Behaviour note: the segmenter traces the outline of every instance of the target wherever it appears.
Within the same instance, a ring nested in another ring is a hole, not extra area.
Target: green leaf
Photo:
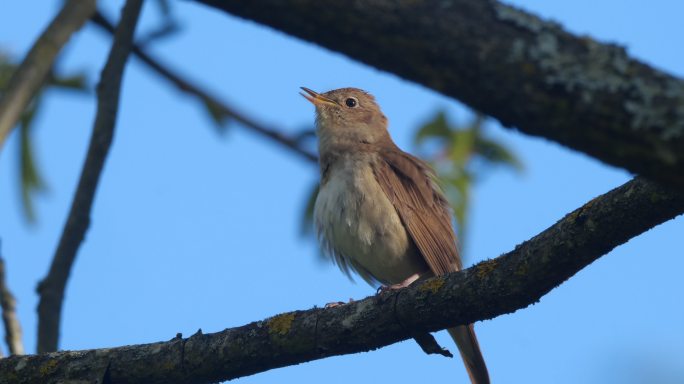
[[[482,137],[479,137],[475,145],[477,154],[490,163],[494,165],[503,165],[508,166],[519,172],[524,171],[524,166],[520,159],[510,150],[503,145],[490,139]]]
[[[456,130],[452,132],[449,144],[451,148],[450,151],[450,158],[454,163],[460,167],[465,168],[468,164],[472,156],[475,149],[475,144],[477,131],[470,129],[466,129],[462,130]]]
[[[488,118],[481,114],[474,114],[472,119],[466,124],[460,126],[449,122],[448,118],[443,111],[439,111],[429,122],[423,125],[418,129],[414,142],[419,145],[428,139],[435,139],[435,145],[429,147],[431,152],[428,156],[424,156],[433,166],[440,180],[449,203],[453,210],[457,234],[462,245],[465,240],[472,188],[481,173],[485,173],[486,168],[498,165],[507,165],[518,171],[523,169],[522,162],[505,145],[485,136],[485,124]],[[485,160],[477,163],[473,160]]]
[[[432,138],[448,138],[451,133],[451,131],[447,121],[446,115],[444,111],[438,111],[433,119],[425,124],[419,128],[414,141],[417,144],[421,144],[425,139]]]
[[[34,103],[21,117],[19,129],[20,135],[20,149],[19,153],[20,159],[20,173],[21,177],[20,186],[23,210],[28,221],[32,223],[35,222],[36,216],[33,201],[33,196],[37,193],[45,190],[45,184],[36,165],[35,156],[30,133],[31,125],[38,105]]]
[[[466,234],[470,201],[470,192],[472,185],[472,176],[466,171],[445,176],[446,185],[445,194],[452,208],[456,224],[457,236],[462,247],[466,239],[465,232]]]
[[[57,76],[51,73],[42,89],[38,91],[21,117],[18,123],[19,135],[19,186],[22,204],[22,210],[29,223],[35,222],[36,216],[34,205],[34,198],[36,194],[46,189],[46,184],[37,166],[31,132],[33,125],[34,118],[39,112],[43,99],[43,90],[48,87],[53,87],[81,91],[88,91],[86,76],[82,73],[65,76]],[[16,65],[4,54],[0,51],[0,95],[16,69]]]
[[[319,184],[315,183],[312,188],[311,188],[307,198],[305,208],[301,220],[300,228],[300,232],[302,236],[308,236],[314,234],[314,221],[313,217],[315,202],[318,195],[319,189]]]

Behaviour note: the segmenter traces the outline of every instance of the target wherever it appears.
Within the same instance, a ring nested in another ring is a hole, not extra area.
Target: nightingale
[[[345,274],[356,273],[373,286],[379,283],[386,289],[400,289],[418,280],[463,269],[452,224],[452,213],[429,164],[401,150],[393,141],[388,132],[388,122],[372,95],[358,88],[342,88],[320,94],[303,86],[301,95],[315,105],[320,169],[320,187],[314,210],[315,228],[323,249]],[[472,324],[447,329],[458,348],[472,383],[482,384],[490,382],[487,369]]]

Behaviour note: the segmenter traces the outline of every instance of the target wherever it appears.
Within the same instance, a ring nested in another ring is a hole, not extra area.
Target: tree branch
[[[255,2],[228,0],[197,0],[202,3],[244,18],[250,19],[350,56],[360,61],[424,85],[461,101],[482,112],[495,117],[505,126],[551,139],[604,161],[684,190],[684,81],[652,68],[628,56],[622,47],[599,43],[590,38],[571,35],[556,24],[493,0],[434,0],[414,2],[392,0],[328,2],[313,0],[270,0]]]
[[[16,124],[27,105],[35,94],[39,90],[49,73],[55,59],[72,34],[80,29],[95,11],[96,0],[68,0],[54,19],[34,44],[18,68],[13,74],[9,82],[6,90],[0,101],[0,149],[11,131]]]
[[[1,255],[0,256],[0,305],[2,309],[2,317],[5,333],[5,339],[10,355],[24,355],[24,348],[22,340],[22,333],[21,326],[16,314],[16,299],[7,286],[6,278],[5,263]]]
[[[151,69],[170,82],[180,90],[196,97],[222,115],[236,121],[245,127],[274,141],[293,151],[310,162],[317,162],[317,155],[301,147],[298,141],[285,135],[278,130],[273,128],[267,127],[244,115],[238,112],[205,91],[183,79],[181,76],[162,63],[158,60],[153,58],[141,48],[135,44],[132,49],[132,53],[136,56]],[[114,30],[112,25],[98,10],[92,18],[93,23],[111,34]]]
[[[90,213],[96,189],[113,137],[119,101],[121,82],[126,61],[132,44],[134,32],[142,4],[142,0],[128,0],[123,8],[121,18],[109,56],[101,74],[101,78],[97,88],[98,103],[96,116],[87,155],[68,217],[48,274],[38,287],[40,298],[38,309],[39,320],[37,349],[39,353],[57,350],[62,305],[67,281],[78,250],[90,223]]]
[[[217,333],[204,335],[200,332],[186,339],[179,336],[167,342],[94,350],[57,353],[0,359],[0,376],[7,379],[7,384],[21,383],[92,380],[106,376],[109,383],[207,383],[231,379],[281,367],[337,355],[368,351],[410,338],[417,333],[430,332],[460,324],[465,324],[513,312],[538,301],[541,297],[598,258],[633,237],[684,212],[684,197],[668,191],[653,183],[638,178],[590,201],[535,237],[517,246],[513,251],[460,272],[433,278],[398,291],[376,296],[331,309],[318,308],[281,314],[267,319]]]

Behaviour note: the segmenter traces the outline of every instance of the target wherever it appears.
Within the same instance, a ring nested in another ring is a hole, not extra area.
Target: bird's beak
[[[304,87],[299,87],[306,93],[300,92],[303,97],[316,106],[328,104],[339,106],[339,103],[334,100],[320,94],[308,88]]]

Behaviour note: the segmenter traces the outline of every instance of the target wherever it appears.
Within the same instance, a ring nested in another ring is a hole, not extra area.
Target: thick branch
[[[126,61],[132,44],[133,36],[142,4],[142,0],[128,0],[123,9],[121,18],[108,59],[102,71],[100,82],[97,88],[98,103],[96,116],[87,155],[68,217],[48,274],[39,285],[40,302],[38,308],[39,321],[38,332],[38,345],[37,349],[39,353],[57,350],[62,305],[67,281],[78,250],[90,223],[90,213],[97,185],[112,141],[118,108],[121,83]]]
[[[74,32],[79,30],[95,11],[96,0],[69,0],[64,5],[61,10],[33,46],[10,80],[4,95],[0,100],[0,148],[12,129],[16,124],[27,105],[46,79],[58,54]]]
[[[505,126],[518,128],[527,133],[546,137],[607,162],[684,190],[684,81],[652,68],[628,56],[623,48],[613,45],[601,44],[588,37],[577,37],[566,32],[558,25],[493,0],[363,1],[270,0],[255,2],[228,0],[197,0],[240,17],[248,18],[345,54],[360,61],[396,74],[458,99],[478,110],[499,119]]]
[[[7,286],[6,277],[5,264],[4,259],[0,255],[0,305],[2,309],[2,317],[5,333],[5,339],[10,355],[24,355],[24,348],[22,340],[22,330],[16,312],[16,299]]]
[[[262,125],[249,117],[238,112],[207,92],[185,80],[180,75],[158,60],[153,58],[141,48],[135,44],[132,49],[132,53],[136,56],[151,69],[170,82],[180,90],[196,97],[208,106],[210,106],[217,112],[224,116],[234,120],[247,128],[272,140],[277,143],[282,145],[311,162],[317,162],[317,156],[309,151],[303,148],[298,141],[285,135],[276,129]],[[114,30],[112,25],[98,10],[92,19],[93,23],[111,34]]]
[[[0,377],[8,378],[7,384],[20,383],[93,380],[106,376],[110,383],[207,383],[235,378],[277,368],[332,356],[371,350],[413,337],[417,333],[430,332],[452,326],[491,318],[523,308],[539,300],[543,295],[610,250],[647,230],[684,212],[684,198],[642,179],[637,179],[592,200],[540,234],[516,247],[513,251],[460,272],[428,280],[405,289],[330,309],[317,308],[281,314],[271,318],[213,334],[197,334],[185,339],[179,337],[167,342],[105,349],[0,359]]]

